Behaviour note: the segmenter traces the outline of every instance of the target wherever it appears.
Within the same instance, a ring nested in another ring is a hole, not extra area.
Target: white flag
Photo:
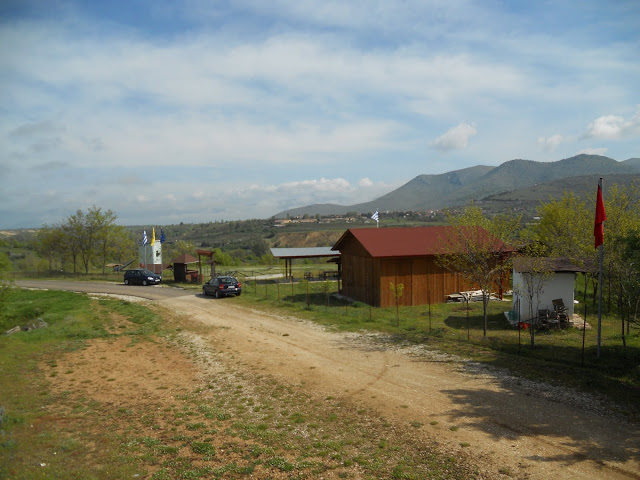
[[[143,231],[143,245],[146,245],[148,242],[146,231]]]
[[[375,220],[377,223],[379,219],[379,214],[377,210],[376,211],[372,216],[371,218]]]

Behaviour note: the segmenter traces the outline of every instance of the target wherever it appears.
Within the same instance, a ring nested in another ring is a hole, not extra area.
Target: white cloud
[[[580,132],[593,119],[584,137],[595,139],[622,139],[615,154],[624,158],[634,156],[640,144],[640,114],[624,109],[636,103],[640,75],[634,22],[610,1],[593,4],[588,23],[584,15],[566,15],[571,7],[562,3],[545,8],[532,1],[518,9],[466,0],[402,1],[235,0],[229,3],[192,0],[148,4],[131,23],[92,2],[73,0],[55,3],[46,16],[10,12],[0,31],[0,44],[12,46],[0,56],[0,85],[3,113],[0,117],[0,197],[0,218],[7,223],[34,226],[45,213],[61,215],[95,204],[114,210],[125,223],[137,223],[156,214],[170,222],[265,217],[287,208],[313,203],[359,204],[389,192],[399,179],[518,158],[534,158],[543,151],[564,153],[578,137],[557,134],[531,141],[531,132]],[[52,189],[50,197],[29,188],[40,181]],[[236,201],[221,206],[213,192],[223,192]],[[425,142],[435,150],[427,163],[424,158]],[[461,119],[472,119],[483,127],[480,137],[473,122],[457,124]]]
[[[538,138],[538,145],[542,147],[545,152],[553,152],[565,139],[561,135],[557,134],[551,136],[547,138],[541,137]]]
[[[589,124],[587,130],[584,135],[584,138],[613,139],[619,139],[640,136],[640,105],[634,116],[629,119],[616,115],[606,115],[598,118]]]
[[[477,133],[475,126],[467,123],[462,123],[452,128],[432,142],[430,144],[431,147],[444,152],[466,148],[468,146],[470,137],[475,136]]]
[[[596,155],[605,156],[608,150],[608,148],[584,148],[586,149],[582,149],[576,154],[581,154]]]

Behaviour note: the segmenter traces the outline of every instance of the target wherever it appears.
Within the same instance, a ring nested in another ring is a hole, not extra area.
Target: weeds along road
[[[232,361],[246,366],[247,372],[275,377],[282,382],[320,398],[331,396],[373,410],[393,424],[414,426],[443,452],[449,455],[463,454],[471,457],[487,478],[568,479],[640,479],[640,428],[610,414],[595,398],[514,378],[505,374],[418,347],[397,347],[373,335],[335,333],[296,318],[272,315],[239,306],[231,298],[218,300],[178,289],[155,287],[135,287],[103,283],[19,281],[18,286],[140,296],[153,300],[179,313],[210,327],[205,334],[199,333],[203,340]]]

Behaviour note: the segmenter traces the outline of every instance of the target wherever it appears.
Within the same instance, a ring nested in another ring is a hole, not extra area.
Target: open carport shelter
[[[194,282],[198,281],[198,270],[190,270],[188,267],[189,264],[199,263],[199,260],[188,254],[184,254],[172,260],[173,265],[174,277],[175,281],[180,282],[187,282],[187,278],[189,277],[189,281]]]
[[[341,253],[331,249],[333,247],[310,247],[308,248],[271,248],[271,252],[274,257],[285,260],[285,276],[291,279],[293,278],[292,269],[292,263],[294,259],[321,258],[335,259],[338,266],[338,272],[339,278],[341,269],[339,258]]]

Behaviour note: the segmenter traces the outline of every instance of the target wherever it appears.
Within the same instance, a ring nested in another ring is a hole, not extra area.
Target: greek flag
[[[377,210],[376,211],[372,216],[371,218],[375,220],[377,223],[379,220],[379,214]]]
[[[143,231],[143,245],[146,245],[148,242],[146,231]]]

